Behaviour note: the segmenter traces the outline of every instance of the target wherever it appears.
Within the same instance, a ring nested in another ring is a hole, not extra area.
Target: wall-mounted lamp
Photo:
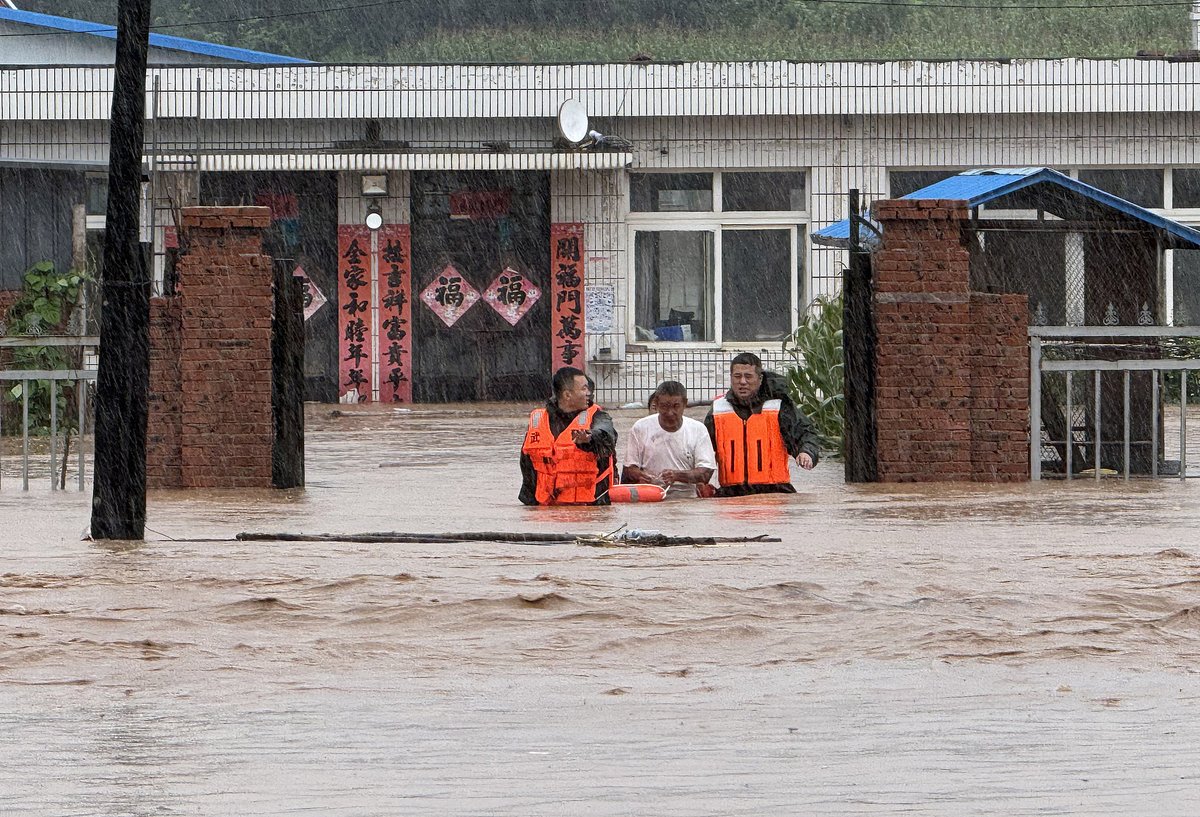
[[[365,174],[361,176],[361,195],[368,197],[379,197],[388,195],[388,175],[386,174]]]
[[[377,203],[372,203],[368,209],[365,218],[365,224],[367,228],[373,231],[377,230],[383,225],[383,217],[380,208]]]

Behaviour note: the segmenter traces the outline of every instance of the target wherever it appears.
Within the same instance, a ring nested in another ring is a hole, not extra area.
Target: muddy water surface
[[[7,460],[0,500],[0,714],[0,815],[375,814],[1195,814],[1200,790],[1200,488],[1173,480],[1004,486],[844,487],[837,463],[795,475],[799,495],[578,509],[526,509],[515,502],[523,411],[513,406],[310,413],[307,490],[152,493],[147,543],[87,543],[88,494],[15,491]],[[236,542],[237,532],[609,531],[622,525],[683,535],[777,535],[782,543],[649,550],[506,544],[406,545]],[[641,414],[617,412],[622,432]]]

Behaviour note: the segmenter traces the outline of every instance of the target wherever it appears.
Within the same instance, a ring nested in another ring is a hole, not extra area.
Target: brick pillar
[[[273,438],[271,392],[272,259],[262,253],[262,230],[270,225],[270,210],[265,207],[189,207],[182,210],[182,227],[187,236],[188,250],[178,263],[181,347],[179,356],[182,399],[180,432],[181,484],[185,487],[271,487]]]
[[[180,318],[180,298],[151,298],[149,327],[150,337],[150,369],[146,468],[148,488],[180,487],[182,483],[181,438],[182,406],[180,353],[181,349]]]
[[[879,481],[985,481],[1022,479],[1028,469],[1028,347],[1025,335],[1027,295],[987,295],[969,292],[970,269],[963,228],[969,216],[965,201],[908,199],[877,202],[875,216],[884,226],[884,247],[873,259],[877,343],[876,386]]]
[[[1028,296],[1024,294],[988,294],[973,292],[971,298],[972,349],[971,412],[972,438],[972,477],[973,481],[994,482],[1023,481],[1029,479],[1029,352],[1027,330]]]

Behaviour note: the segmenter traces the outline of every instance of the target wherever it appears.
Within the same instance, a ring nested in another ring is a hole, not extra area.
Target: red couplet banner
[[[406,224],[383,225],[379,232],[380,261],[379,268],[379,284],[380,300],[378,336],[379,340],[379,397],[381,403],[408,403],[412,401],[412,300],[410,227]]]
[[[583,287],[584,275],[584,232],[582,223],[556,223],[551,225],[552,318],[552,371],[568,365],[583,369],[584,331]]]
[[[339,371],[338,392],[339,398],[351,391],[357,391],[359,403],[371,400],[371,335],[370,232],[364,225],[338,225],[338,289],[337,300],[339,311]]]

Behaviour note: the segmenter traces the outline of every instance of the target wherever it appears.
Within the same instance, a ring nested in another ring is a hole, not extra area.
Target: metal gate
[[[1200,350],[1200,327],[1122,326],[1030,326],[1030,476],[1034,481],[1051,474],[1067,479],[1083,476],[1099,480],[1104,476],[1171,476],[1183,479],[1200,473],[1188,474],[1188,406],[1199,406],[1200,376],[1192,374],[1200,369]]]

